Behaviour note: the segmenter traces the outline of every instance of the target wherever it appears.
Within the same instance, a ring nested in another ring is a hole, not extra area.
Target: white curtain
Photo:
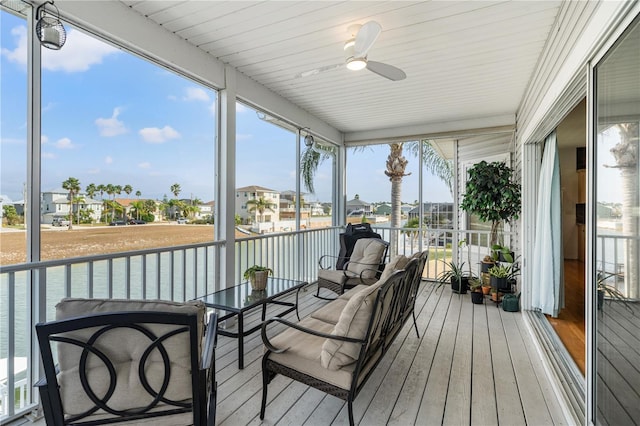
[[[564,294],[561,275],[563,262],[562,243],[560,176],[557,144],[555,131],[546,138],[540,174],[537,203],[536,226],[536,235],[532,263],[532,307],[539,310],[543,313],[557,317],[559,309],[564,306]]]

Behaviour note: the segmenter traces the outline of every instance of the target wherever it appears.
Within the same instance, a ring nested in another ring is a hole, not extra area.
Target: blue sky
[[[172,184],[179,183],[182,189],[181,198],[196,197],[204,201],[213,200],[214,184],[215,92],[95,39],[67,26],[67,42],[59,52],[43,49],[42,98],[42,187],[44,191],[62,187],[61,183],[71,176],[78,178],[83,189],[90,183],[101,184],[132,185],[135,191],[140,190],[143,198],[173,197],[168,190]],[[26,173],[26,26],[23,20],[1,11],[1,64],[0,193],[15,201],[21,199]],[[281,191],[295,188],[295,135],[259,119],[252,109],[238,105],[236,186],[259,185]],[[348,199],[359,193],[361,199],[371,202],[389,200],[391,184],[383,172],[389,145],[382,145],[363,151],[349,152],[347,159]],[[306,196],[310,200],[331,201],[331,163],[326,161],[318,170],[316,177],[316,194]],[[417,160],[407,154],[411,176],[405,178],[402,201],[418,199]],[[426,185],[425,201],[448,201],[452,198],[443,183],[429,174]]]

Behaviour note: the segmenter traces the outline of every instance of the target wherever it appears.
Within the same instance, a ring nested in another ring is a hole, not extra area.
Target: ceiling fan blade
[[[381,76],[393,81],[397,81],[402,80],[406,78],[405,72],[398,68],[391,65],[386,64],[374,61],[367,61],[367,69]]]
[[[354,51],[354,57],[364,57],[376,41],[382,30],[381,25],[375,21],[369,21],[362,26],[358,32],[355,38]]]
[[[329,65],[298,73],[293,77],[296,78],[301,78],[310,76],[318,74],[324,72],[329,71],[343,67],[346,64],[342,63],[337,64]]]

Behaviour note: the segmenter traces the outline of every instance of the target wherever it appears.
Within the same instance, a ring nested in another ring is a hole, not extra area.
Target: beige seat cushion
[[[115,391],[107,404],[111,407],[118,410],[134,409],[147,406],[153,399],[138,380],[138,370],[140,357],[151,341],[149,337],[139,331],[128,328],[116,328],[101,335],[94,344],[95,348],[105,353],[115,367],[117,384]],[[98,313],[125,311],[148,311],[194,313],[198,315],[200,336],[203,335],[205,308],[204,304],[200,302],[177,303],[165,301],[110,300],[106,299],[65,299],[56,305],[56,319],[64,319]],[[60,394],[67,414],[79,414],[94,406],[82,387],[79,377],[80,360],[82,349],[76,345],[58,343],[58,353]],[[174,401],[187,401],[192,398],[191,383],[190,342],[188,333],[181,333],[164,340],[163,345],[169,354],[171,373],[170,381],[165,396]],[[96,355],[90,355],[87,360],[87,369],[90,386],[99,398],[104,395],[109,385],[109,373],[103,362]],[[152,388],[159,391],[164,375],[164,367],[162,358],[158,351],[154,349],[146,364],[146,375]],[[154,324],[148,327],[153,334],[159,336],[176,329],[176,325]],[[85,342],[97,329],[85,329],[65,335]]]
[[[365,337],[375,302],[376,293],[383,282],[378,280],[378,283],[366,287],[359,291],[351,297],[341,312],[340,317],[331,334],[338,336],[344,336],[362,340]],[[321,360],[322,366],[331,370],[337,370],[356,361],[360,354],[361,344],[341,341],[327,338],[322,347]]]
[[[323,280],[328,281],[339,284],[343,284],[347,278],[345,275],[343,270],[319,269],[318,272],[318,278]]]
[[[346,270],[363,278],[373,278],[376,276],[378,267],[383,260],[382,258],[386,249],[386,245],[382,240],[374,238],[364,238],[358,240],[355,245],[353,252],[347,265]]]

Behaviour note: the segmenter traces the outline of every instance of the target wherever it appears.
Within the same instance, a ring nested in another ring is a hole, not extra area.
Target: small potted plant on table
[[[265,290],[268,276],[273,275],[273,271],[271,268],[255,265],[244,271],[243,278],[249,281],[253,290],[261,291]]]

